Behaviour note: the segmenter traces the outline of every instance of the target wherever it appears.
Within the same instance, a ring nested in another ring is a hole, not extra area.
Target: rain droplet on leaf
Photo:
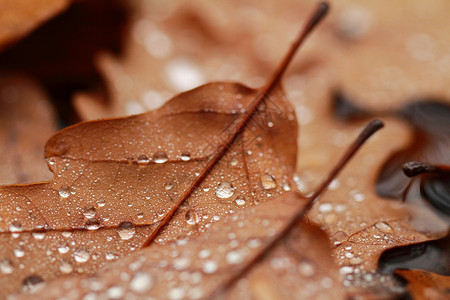
[[[122,222],[119,226],[117,230],[117,231],[119,235],[122,240],[126,240],[130,239],[134,236],[135,232],[135,225],[129,222]]]
[[[234,188],[229,182],[225,181],[219,184],[216,189],[216,193],[217,197],[224,199],[231,197],[234,193]]]
[[[153,156],[152,160],[156,163],[164,163],[168,161],[168,158],[165,152],[161,151],[157,151]]]
[[[276,188],[277,185],[274,178],[270,175],[268,174],[264,174],[262,175],[261,176],[261,183],[264,189],[267,189],[265,190]]]

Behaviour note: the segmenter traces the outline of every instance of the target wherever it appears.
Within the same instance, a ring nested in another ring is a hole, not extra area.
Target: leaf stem
[[[207,162],[205,166],[202,170],[199,175],[182,196],[178,199],[174,205],[163,218],[142,246],[144,248],[150,245],[169,222],[178,210],[181,205],[189,198],[192,193],[201,183],[229,148],[236,138],[244,129],[259,105],[265,100],[279,82],[293,58],[295,53],[303,43],[306,38],[324,17],[329,9],[329,5],[325,2],[321,2],[316,9],[292,46],[271,78],[266,85],[262,87],[260,91],[246,108],[246,113],[242,114],[239,118],[235,119],[230,126],[230,134],[226,136],[223,143],[218,146],[217,150]]]

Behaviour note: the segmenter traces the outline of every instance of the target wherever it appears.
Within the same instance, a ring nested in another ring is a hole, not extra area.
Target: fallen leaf
[[[126,118],[79,124],[59,132],[46,143],[46,155],[49,166],[54,174],[54,179],[46,183],[18,186],[4,186],[0,188],[2,243],[9,245],[1,250],[2,262],[12,266],[13,274],[1,275],[3,293],[17,290],[25,278],[35,275],[47,281],[62,273],[79,272],[89,273],[108,260],[109,254],[116,258],[140,247],[163,219],[175,214],[168,227],[159,236],[157,242],[162,243],[200,232],[224,215],[259,202],[264,202],[284,193],[292,186],[291,179],[295,167],[297,126],[294,111],[279,88],[271,92],[270,99],[259,105],[253,118],[247,119],[245,130],[236,136],[240,129],[236,127],[250,114],[249,109],[260,92],[234,83],[212,83],[181,94],[157,111]],[[179,209],[176,202],[189,198]],[[65,231],[73,232],[68,238]],[[209,164],[218,157],[219,161]]]
[[[57,130],[55,118],[55,114],[49,102],[48,98],[36,82],[28,78],[16,75],[17,76],[4,76],[0,77],[0,139],[2,143],[0,147],[0,184],[7,184],[34,182],[47,180],[51,178],[51,174],[43,159],[43,148],[47,139]]]
[[[431,300],[450,299],[450,277],[441,275],[434,273],[421,270],[397,270],[395,273],[399,275],[408,281],[408,289],[412,296],[414,300]]]
[[[173,241],[165,245],[153,245],[142,251],[135,253],[100,270],[93,277],[82,277],[62,278],[51,283],[30,295],[23,295],[18,299],[57,299],[62,296],[72,299],[80,299],[85,297],[125,298],[142,299],[153,297],[159,299],[209,299],[220,296],[230,299],[315,299],[324,298],[345,299],[337,268],[331,258],[328,238],[319,228],[306,224],[297,224],[292,232],[287,236],[266,256],[260,261],[255,261],[255,257],[266,249],[269,243],[278,236],[286,226],[286,220],[291,219],[304,206],[306,202],[291,192],[271,201],[247,208],[212,225],[206,233],[198,237]],[[240,276],[246,267],[250,267],[250,271]],[[234,278],[240,278],[235,283]]]
[[[68,0],[42,0],[29,2],[25,0],[0,0],[0,50],[9,44],[22,37],[53,16],[61,12],[69,5],[70,1]]]

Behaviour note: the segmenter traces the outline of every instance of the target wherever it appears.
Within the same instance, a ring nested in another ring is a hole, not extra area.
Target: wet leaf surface
[[[450,296],[450,276],[444,276],[434,273],[421,270],[397,270],[396,273],[408,281],[408,289],[410,293],[414,300],[427,300],[448,299]]]
[[[95,276],[88,278],[76,278],[56,281],[29,297],[55,299],[64,295],[72,299],[77,299],[87,296],[91,297],[128,298],[143,299],[147,297],[162,299],[200,299],[223,296],[228,299],[244,298],[297,299],[316,299],[322,297],[328,298],[345,299],[337,269],[332,261],[327,236],[319,229],[311,225],[299,224],[271,253],[258,263],[234,285],[227,287],[226,283],[233,277],[242,272],[243,267],[250,263],[256,254],[264,249],[273,238],[279,235],[286,223],[305,202],[293,193],[286,193],[282,198],[244,209],[232,216],[228,216],[212,225],[206,233],[193,239],[173,241],[165,245],[154,245],[100,270]]]
[[[234,83],[213,83],[179,95],[159,110],[127,118],[80,124],[59,132],[46,143],[46,158],[55,178],[51,182],[21,186],[4,186],[0,188],[2,202],[1,213],[2,240],[9,245],[3,249],[1,256],[18,270],[13,275],[2,275],[3,285],[16,289],[27,276],[37,275],[46,281],[67,272],[89,273],[111,258],[116,259],[140,247],[163,218],[175,207],[175,215],[166,228],[158,237],[157,244],[198,234],[225,215],[245,207],[269,200],[291,188],[291,179],[295,165],[296,149],[295,139],[297,128],[292,108],[284,99],[282,92],[278,89],[272,93],[270,101],[265,101],[243,132],[239,134],[231,145],[221,150],[226,139],[237,132],[234,126],[247,114],[245,110],[258,92]],[[204,174],[207,163],[219,151],[225,151],[218,162],[196,188],[193,184]],[[175,203],[184,197],[190,198],[178,208]]]

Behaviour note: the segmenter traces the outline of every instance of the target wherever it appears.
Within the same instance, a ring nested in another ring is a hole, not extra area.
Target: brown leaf
[[[395,273],[406,279],[408,282],[408,289],[412,296],[414,300],[427,300],[450,299],[450,277],[441,275],[434,273],[421,270],[397,270]]]
[[[345,277],[344,281],[354,293],[361,293],[361,287],[368,288],[378,275],[376,271],[379,257],[386,250],[396,246],[405,245],[436,239],[445,235],[449,225],[442,221],[431,211],[425,211],[421,207],[384,199],[376,194],[375,185],[382,164],[395,152],[407,146],[413,138],[413,131],[400,121],[388,117],[384,131],[373,138],[349,164],[339,177],[319,200],[309,215],[309,219],[326,231],[334,245],[333,254]],[[326,96],[316,92],[318,87],[306,87],[305,94],[318,96],[309,98],[305,105],[314,113],[314,118],[308,123],[303,125],[300,141],[303,150],[298,155],[300,173],[298,177],[301,189],[304,193],[308,193],[321,179],[328,167],[324,162],[331,161],[338,153],[342,152],[361,123],[356,122],[346,124],[330,119],[330,108],[320,104],[326,102]],[[385,287],[376,292],[384,293]]]
[[[5,184],[22,183],[48,180],[52,177],[43,159],[43,148],[47,139],[57,130],[54,112],[48,101],[47,97],[38,85],[33,80],[20,76],[0,76],[0,139],[2,143],[0,146],[0,183]]]
[[[169,225],[159,236],[157,242],[162,243],[203,232],[208,225],[232,211],[272,199],[290,189],[290,180],[295,166],[297,125],[293,111],[279,88],[272,92],[270,98],[258,107],[258,111],[228,147],[223,142],[236,135],[236,124],[246,117],[248,108],[259,92],[234,83],[212,83],[181,94],[157,111],[126,118],[80,124],[61,131],[49,140],[46,146],[47,162],[55,175],[52,182],[21,186],[4,186],[0,188],[2,243],[9,246],[2,249],[0,257],[15,270],[12,276],[8,274],[1,277],[4,292],[16,290],[25,277],[38,276],[47,281],[63,273],[78,272],[90,273],[108,259],[124,255],[141,246],[155,228],[173,210],[175,215]],[[214,167],[206,174],[206,165],[221,151],[225,151]],[[176,202],[189,197],[179,210]],[[132,234],[127,235],[124,227],[130,225]],[[71,231],[69,238],[63,231]],[[199,187],[193,184],[199,180]]]
[[[331,258],[328,238],[319,228],[306,224],[297,224],[293,231],[280,242],[273,251],[258,262],[253,261],[257,254],[265,250],[273,239],[278,236],[286,225],[286,220],[292,219],[295,213],[302,208],[305,202],[294,193],[288,193],[283,196],[256,206],[247,208],[212,225],[206,233],[196,238],[173,241],[165,245],[153,245],[146,249],[101,269],[92,277],[76,277],[57,280],[28,296],[23,295],[20,299],[56,299],[64,295],[70,299],[79,299],[85,296],[95,297],[144,299],[150,297],[161,299],[203,299],[220,296],[230,299],[317,299],[322,298],[345,299],[338,272]],[[233,286],[226,286],[231,278],[238,276],[248,264],[252,269]]]
[[[0,50],[10,43],[22,37],[53,16],[59,13],[69,5],[70,1],[68,0],[41,0],[37,1],[15,0],[0,0]]]

